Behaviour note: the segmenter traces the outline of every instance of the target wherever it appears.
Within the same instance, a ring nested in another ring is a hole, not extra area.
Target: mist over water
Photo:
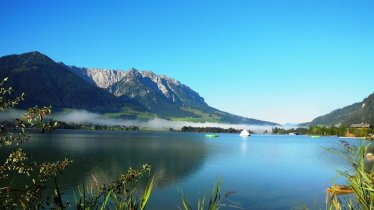
[[[217,127],[224,128],[245,129],[249,129],[255,131],[263,131],[272,129],[271,125],[266,126],[262,126],[243,124],[232,124],[220,123],[206,122],[202,123],[181,121],[173,121],[157,118],[145,121],[137,120],[131,120],[115,119],[104,116],[100,114],[89,112],[85,110],[75,110],[69,113],[56,115],[54,117],[55,120],[71,123],[94,124],[108,125],[115,126],[113,125],[128,126],[135,125],[144,128],[156,130],[167,130],[171,128],[176,130],[180,130],[183,126],[202,127]]]
[[[183,126],[202,127],[218,127],[222,128],[247,129],[257,132],[263,132],[266,130],[270,132],[274,126],[268,125],[260,125],[238,124],[219,123],[209,122],[200,123],[200,122],[173,121],[157,118],[146,120],[134,120],[116,119],[105,116],[101,114],[90,112],[86,110],[74,110],[67,113],[61,113],[53,114],[52,117],[55,120],[64,122],[68,123],[87,124],[103,125],[114,126],[136,126],[147,129],[156,130],[168,130],[171,128],[175,130],[180,130]],[[18,110],[11,110],[9,111],[0,113],[0,121],[10,121],[20,117],[26,111]],[[276,126],[279,127],[288,129],[292,127],[288,126]]]
[[[25,111],[21,110],[9,110],[11,111],[1,112],[0,113],[0,122],[3,121],[11,121],[21,117],[21,115],[25,114]]]

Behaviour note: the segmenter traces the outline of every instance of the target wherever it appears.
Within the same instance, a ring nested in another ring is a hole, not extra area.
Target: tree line
[[[228,128],[212,127],[200,127],[184,126],[183,128],[182,126],[181,132],[196,132],[213,133],[240,133],[241,131],[242,130],[232,128]]]
[[[68,123],[59,121],[58,124],[59,125],[55,128],[62,129],[72,129],[91,130],[102,130],[121,131],[139,131],[140,129],[139,127],[134,125],[128,126],[115,125],[113,126],[108,125],[90,124],[69,123]]]
[[[374,133],[374,129],[372,128],[353,128],[345,126],[310,126],[307,128],[296,128],[286,129],[274,127],[272,130],[272,133],[277,134],[288,134],[292,133],[302,135],[313,135],[332,136],[346,136],[348,133],[356,137],[369,137],[373,135]]]

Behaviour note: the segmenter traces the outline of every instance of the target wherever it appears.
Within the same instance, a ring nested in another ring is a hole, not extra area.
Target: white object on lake
[[[249,136],[250,135],[248,131],[245,129],[241,131],[240,136]]]

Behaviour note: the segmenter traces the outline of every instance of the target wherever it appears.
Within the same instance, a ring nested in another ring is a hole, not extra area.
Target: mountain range
[[[25,99],[18,108],[25,108],[36,105],[43,106],[52,106],[58,112],[73,109],[82,109],[103,114],[111,117],[123,119],[148,119],[157,117],[165,119],[204,122],[239,123],[261,125],[277,125],[276,123],[238,116],[214,108],[208,105],[199,94],[186,85],[165,75],[157,75],[150,71],[140,71],[133,68],[127,71],[119,70],[79,67],[66,65],[61,62],[56,62],[42,53],[36,51],[17,55],[11,55],[0,57],[0,78],[9,77],[8,85],[12,87],[17,95],[25,92]]]
[[[331,112],[331,113],[318,117],[311,121],[308,125],[340,125],[349,126],[352,124],[365,123],[369,123],[374,125],[374,93],[370,95],[362,101]]]

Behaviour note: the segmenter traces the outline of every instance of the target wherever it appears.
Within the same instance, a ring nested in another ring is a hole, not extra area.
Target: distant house
[[[366,135],[370,136],[370,134],[363,134],[368,130],[366,129],[370,129],[373,128],[371,124],[366,123],[363,123],[359,124],[353,124],[349,127],[354,129],[347,130],[345,133],[345,136],[348,137],[355,137],[355,133],[354,130],[363,131],[364,133],[360,134],[357,135]],[[352,132],[354,133],[351,133]]]
[[[345,133],[345,137],[355,137],[355,135],[354,134],[349,132],[350,131],[346,131]]]
[[[349,127],[352,128],[362,128],[360,129],[367,128],[372,128],[372,125],[367,123],[363,123],[359,124],[353,124]]]

